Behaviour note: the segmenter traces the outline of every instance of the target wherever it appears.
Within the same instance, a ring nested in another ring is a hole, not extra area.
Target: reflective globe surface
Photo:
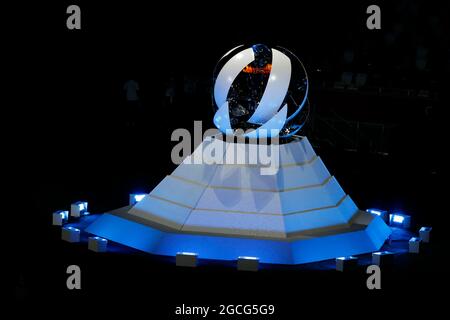
[[[258,133],[263,129],[272,130],[270,136],[288,137],[298,132],[306,121],[309,111],[309,106],[307,101],[308,87],[308,79],[306,71],[302,63],[293,53],[286,49],[278,46],[272,48],[262,44],[256,44],[247,46],[243,45],[232,49],[222,57],[215,68],[213,78],[214,82],[213,103],[215,110],[214,122],[217,128],[226,134],[233,134],[237,128],[249,132],[248,137],[258,137]]]

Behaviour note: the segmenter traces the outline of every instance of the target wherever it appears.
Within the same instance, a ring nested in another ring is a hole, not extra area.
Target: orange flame
[[[269,74],[271,70],[272,66],[271,64],[268,64],[263,67],[256,67],[246,66],[242,71],[246,73],[259,74]]]

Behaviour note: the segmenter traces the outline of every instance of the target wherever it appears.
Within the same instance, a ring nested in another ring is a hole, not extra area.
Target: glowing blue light
[[[387,255],[392,254],[391,252],[387,251],[382,251],[380,252],[374,252],[373,255]]]
[[[405,228],[410,228],[411,218],[409,215],[404,214],[401,212],[395,212],[397,213],[390,214],[389,218],[390,224],[398,227]]]
[[[369,209],[366,211],[372,214],[374,214],[379,216],[383,213],[381,211],[373,209]]]
[[[246,256],[239,256],[238,259],[249,260],[259,260],[259,259],[258,257]]]
[[[189,252],[177,252],[177,255],[184,255],[193,256],[197,256],[197,253]]]
[[[79,210],[81,211],[85,209],[84,203],[79,203],[78,206],[79,206]]]
[[[416,237],[412,237],[409,241],[410,242],[416,242],[420,241],[420,239]]]
[[[93,238],[93,239],[104,242],[108,240],[101,238],[97,236],[96,236],[94,237]]]
[[[129,205],[134,205],[141,201],[145,198],[147,194],[140,194],[130,193],[129,196]]]
[[[339,257],[335,259],[339,260],[343,260],[344,261],[349,260],[353,260],[357,259],[356,257],[352,256],[346,256],[344,257]]]
[[[365,210],[372,215],[378,216],[379,217],[384,221],[387,223],[389,222],[389,216],[387,211],[385,210],[374,208],[370,208]]]
[[[136,202],[140,202],[146,195],[147,194],[137,194],[133,196],[135,197],[134,198]]]
[[[68,220],[68,218],[69,212],[64,210],[59,210],[54,213],[57,214],[63,219],[61,220]]]

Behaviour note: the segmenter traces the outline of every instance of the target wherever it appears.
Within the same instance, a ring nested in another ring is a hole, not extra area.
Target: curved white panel
[[[223,55],[221,59],[219,60],[221,60],[229,54],[238,48],[243,46],[243,44],[242,44],[240,45],[239,45],[233,48]]]
[[[263,95],[254,113],[248,121],[250,123],[257,124],[261,124],[272,118],[277,112],[285,98],[289,85],[291,77],[291,63],[289,58],[284,54],[276,49],[272,49],[272,66],[268,81]]]
[[[215,125],[218,129],[224,133],[228,133],[225,131],[229,130],[232,130],[229,117],[229,110],[228,103],[226,100],[216,112],[213,120]]]
[[[244,135],[245,137],[252,138],[256,138],[260,137],[264,138],[269,137],[277,137],[280,131],[283,127],[285,123],[287,116],[287,103],[283,108],[268,121],[261,126],[257,129]]]
[[[227,96],[231,85],[234,80],[242,70],[245,67],[254,60],[254,53],[252,48],[248,48],[239,52],[232,57],[223,67],[219,73],[216,79],[214,89],[214,96],[217,106],[222,106],[226,101]]]
[[[296,110],[287,120],[288,121],[290,121],[292,119],[301,111],[305,104],[307,100],[309,88],[309,81],[306,82],[306,87],[304,99],[303,100]],[[301,124],[300,128],[304,126],[302,125],[306,124],[305,123]]]

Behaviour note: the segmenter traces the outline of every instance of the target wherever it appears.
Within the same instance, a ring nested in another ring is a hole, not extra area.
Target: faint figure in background
[[[428,49],[422,46],[419,46],[416,50],[416,67],[419,71],[423,71],[426,69],[427,65],[427,63]]]
[[[183,94],[186,96],[193,96],[196,92],[197,84],[197,80],[192,77],[185,75],[183,78]]]
[[[126,117],[126,126],[133,126],[136,124],[136,120],[139,111],[140,103],[138,92],[140,90],[139,85],[135,80],[127,80],[123,87],[124,92],[125,90],[126,106],[126,111],[125,109]]]
[[[129,80],[125,82],[123,89],[125,90],[126,94],[126,98],[128,102],[132,102],[132,103],[140,101],[139,100],[138,94],[139,88],[139,84],[134,80]]]
[[[350,48],[348,48],[344,50],[343,56],[343,60],[344,64],[349,65],[353,63],[355,55],[354,51]]]
[[[173,105],[174,101],[175,93],[175,79],[172,77],[171,77],[166,87],[165,94],[165,100],[166,104],[171,105]]]

